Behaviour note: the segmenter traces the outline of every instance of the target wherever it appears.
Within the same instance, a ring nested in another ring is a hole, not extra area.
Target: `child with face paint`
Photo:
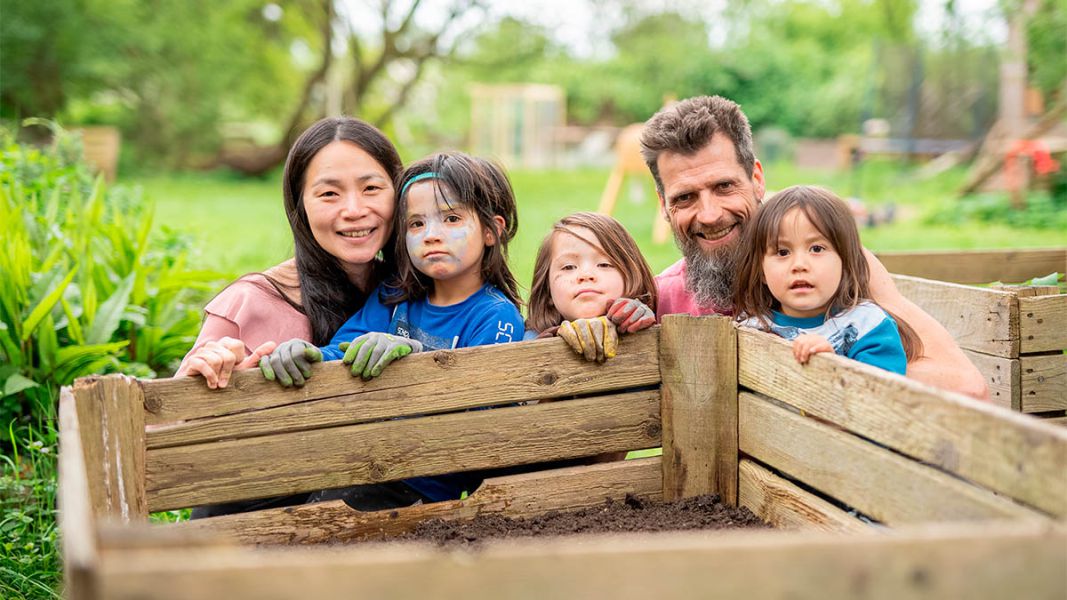
[[[868,269],[853,216],[845,202],[829,191],[818,187],[794,186],[776,194],[762,205],[745,232],[739,251],[734,307],[741,325],[773,332],[793,342],[794,357],[803,365],[817,352],[832,352],[900,374],[906,373],[906,359],[921,353],[921,343],[912,329],[870,300]]]
[[[366,304],[341,327],[328,345],[318,349],[299,339],[283,343],[259,365],[267,379],[277,378],[282,385],[301,385],[310,374],[309,362],[341,359],[355,377],[374,378],[394,360],[415,352],[521,341],[523,322],[517,306],[520,302],[516,282],[507,265],[506,247],[517,231],[517,211],[512,188],[504,172],[488,161],[459,153],[441,153],[414,163],[401,175],[395,221],[398,276],[371,295]]]
[[[587,212],[579,212],[557,221],[542,243],[536,259],[530,297],[526,339],[556,335],[562,337],[574,351],[589,360],[603,361],[615,355],[619,333],[635,332],[655,324],[656,287],[653,275],[632,237],[618,221],[609,216]]]

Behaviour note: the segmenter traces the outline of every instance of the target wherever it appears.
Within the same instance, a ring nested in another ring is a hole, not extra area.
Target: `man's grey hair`
[[[658,158],[662,152],[671,152],[688,156],[694,154],[709,144],[714,134],[721,132],[731,140],[735,149],[737,160],[749,177],[754,174],[755,156],[750,125],[747,118],[737,103],[719,96],[698,96],[661,109],[646,122],[640,140],[642,157],[653,175],[658,193],[664,196],[664,186],[658,168]]]

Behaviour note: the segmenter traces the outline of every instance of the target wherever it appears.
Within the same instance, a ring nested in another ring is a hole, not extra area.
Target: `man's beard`
[[[719,247],[709,252],[701,247],[698,237],[691,235],[675,236],[676,243],[686,259],[686,289],[693,294],[696,301],[701,307],[721,311],[729,310],[732,306],[733,287],[736,273],[736,259],[735,244]]]

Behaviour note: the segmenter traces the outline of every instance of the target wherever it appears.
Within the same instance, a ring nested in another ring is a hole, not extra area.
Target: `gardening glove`
[[[618,334],[614,325],[607,318],[603,317],[577,319],[573,321],[563,321],[560,326],[557,335],[563,338],[574,351],[589,361],[603,362],[607,359],[615,356],[618,343]]]
[[[322,361],[323,357],[322,352],[315,346],[303,340],[293,339],[280,344],[269,356],[262,357],[259,362],[259,367],[266,380],[276,381],[284,387],[302,387],[311,375],[311,363]]]
[[[421,352],[423,348],[421,342],[404,337],[378,332],[374,332],[360,335],[350,343],[343,343],[339,346],[345,353],[342,362],[351,365],[350,369],[353,376],[360,375],[364,380],[379,376],[385,367],[395,360],[414,352]]]
[[[655,323],[655,313],[645,304],[639,300],[621,297],[614,301],[608,310],[607,317],[616,327],[619,333],[631,333],[648,328]]]

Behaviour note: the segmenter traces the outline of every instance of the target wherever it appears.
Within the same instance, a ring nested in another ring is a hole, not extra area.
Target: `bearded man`
[[[746,116],[735,102],[716,96],[693,97],[660,110],[646,124],[641,137],[641,153],[655,180],[661,210],[684,257],[657,277],[658,295],[657,315],[683,313],[694,315],[729,314],[734,276],[733,256],[742,231],[766,193],[763,169],[754,153],[751,130]],[[924,353],[907,364],[907,376],[934,386],[988,401],[988,389],[980,372],[972,365],[943,326],[899,293],[887,270],[875,256],[864,249],[870,272],[870,289],[875,302],[912,326],[922,342]]]

